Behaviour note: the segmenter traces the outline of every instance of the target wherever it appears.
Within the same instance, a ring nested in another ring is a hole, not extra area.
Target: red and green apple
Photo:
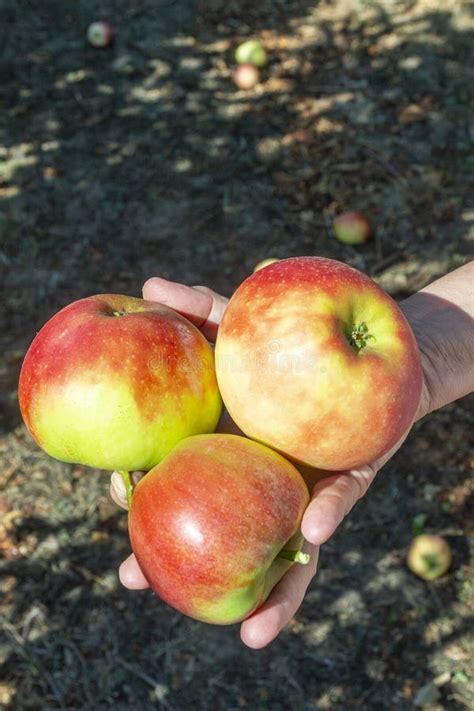
[[[112,27],[108,22],[102,21],[95,21],[88,26],[87,33],[87,39],[92,46],[96,48],[101,48],[109,46],[112,42],[114,37],[114,31]]]
[[[279,451],[300,463],[326,470],[345,470],[371,462],[390,450],[406,432],[415,417],[421,394],[422,374],[419,351],[412,331],[399,307],[375,282],[355,269],[334,260],[316,257],[300,257],[282,260],[254,273],[243,282],[230,300],[218,333],[215,353],[217,378],[225,406],[231,416],[246,435]]]
[[[341,213],[333,221],[333,227],[336,238],[342,243],[350,245],[357,245],[362,244],[370,238],[371,234],[371,227],[367,217],[363,213],[355,211]]]
[[[24,359],[19,382],[19,403],[24,420],[36,443],[56,459],[108,469],[127,470],[150,470],[182,439],[189,436],[214,431],[221,411],[221,401],[216,381],[212,349],[198,329],[186,319],[165,306],[133,297],[117,295],[96,295],[74,302],[53,316],[35,337]]]
[[[213,624],[231,624],[245,619],[262,604],[272,589],[294,561],[306,563],[310,557],[300,551],[303,541],[300,531],[301,518],[309,500],[307,488],[303,479],[292,464],[267,447],[237,435],[213,434],[191,437],[179,443],[171,453],[139,482],[133,493],[129,515],[129,530],[132,549],[150,586],[163,600],[190,617]]]

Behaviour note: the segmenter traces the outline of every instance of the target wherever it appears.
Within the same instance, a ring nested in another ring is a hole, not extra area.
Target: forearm
[[[425,377],[425,386],[418,416],[421,417],[473,391],[474,387],[474,261],[432,283],[403,302],[401,306],[412,327],[420,347]]]

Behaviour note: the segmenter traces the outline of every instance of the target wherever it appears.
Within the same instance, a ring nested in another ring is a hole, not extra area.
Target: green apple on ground
[[[263,45],[259,39],[251,39],[245,41],[238,46],[235,53],[235,59],[238,64],[250,64],[258,68],[264,67],[267,62],[267,55]]]
[[[260,444],[236,435],[213,434],[192,437],[180,442],[168,456],[139,482],[133,493],[129,515],[129,530],[132,549],[150,586],[166,602],[190,617],[213,624],[231,624],[245,619],[262,604],[272,589],[295,560],[301,563],[307,563],[310,557],[300,552],[303,540],[300,530],[301,517],[310,499],[306,486],[296,468],[278,454]]]
[[[35,441],[50,455],[63,461],[116,470],[148,470],[156,464],[182,439],[192,435],[214,431],[221,411],[221,401],[216,382],[212,349],[198,329],[186,319],[165,306],[132,297],[117,295],[97,295],[74,302],[53,316],[35,337],[24,359],[19,382],[19,403],[24,420]]]
[[[111,44],[114,37],[114,31],[111,25],[104,21],[97,21],[90,24],[87,30],[87,38],[89,43],[96,48],[101,48],[109,46]]]
[[[301,257],[281,260],[249,276],[232,296],[219,329],[216,346],[216,372],[224,403],[230,415],[246,435],[268,445],[299,462],[325,470],[346,470],[375,460],[393,447],[409,428],[415,416],[421,394],[422,374],[419,351],[412,331],[397,304],[370,278],[345,264],[325,258]]]
[[[258,262],[255,266],[253,270],[254,273],[266,267],[279,261],[281,261],[279,259],[275,258],[268,258]]]
[[[367,217],[360,212],[353,211],[344,213],[336,217],[333,221],[333,227],[335,235],[340,242],[350,245],[358,245],[367,241],[371,235],[371,227]]]
[[[411,571],[424,580],[431,581],[436,579],[446,573],[450,566],[452,561],[452,556],[450,547],[446,540],[439,535],[429,534],[421,534],[413,539],[408,552],[407,561],[407,565]]]
[[[259,72],[257,68],[251,64],[240,64],[233,70],[233,81],[239,89],[246,90],[254,88],[259,83]]]

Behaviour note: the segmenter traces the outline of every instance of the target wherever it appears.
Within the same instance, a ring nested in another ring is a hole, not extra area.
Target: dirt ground
[[[231,1],[151,0],[0,0],[0,514],[0,709],[114,709],[318,711],[324,709],[469,709],[474,703],[472,620],[474,587],[468,544],[473,532],[472,482],[470,478],[469,433],[473,431],[472,401],[461,401],[419,423],[402,450],[380,475],[369,494],[322,551],[320,571],[295,619],[271,647],[257,653],[241,646],[237,628],[214,628],[185,619],[147,592],[132,593],[121,588],[115,570],[129,550],[125,515],[108,500],[108,474],[55,462],[37,449],[21,425],[15,389],[22,357],[37,328],[56,310],[76,298],[98,292],[139,293],[143,281],[154,273],[190,284],[203,283],[229,295],[259,259],[316,253],[340,259],[369,273],[398,300],[466,261],[474,242],[474,127],[474,14],[471,2],[460,0]],[[454,562],[450,573],[431,585],[414,578],[403,563],[415,527],[444,534],[453,546]],[[230,80],[233,50],[242,37],[260,36],[271,58],[256,90],[239,93]],[[331,231],[331,214],[347,209],[364,210],[375,227],[375,239],[358,249],[338,244]],[[119,29],[114,47],[96,51],[85,43],[85,28],[93,19],[108,19]]]

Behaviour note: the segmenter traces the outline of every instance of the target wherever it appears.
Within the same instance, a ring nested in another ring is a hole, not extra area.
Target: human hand
[[[395,447],[381,458],[363,467],[346,472],[334,473],[322,472],[306,467],[300,469],[312,493],[312,499],[304,515],[301,528],[306,541],[303,550],[311,554],[311,562],[306,566],[294,565],[276,586],[267,600],[253,615],[241,624],[241,638],[246,645],[253,648],[262,648],[272,641],[295,614],[316,571],[320,545],[328,540],[359,499],[364,496],[379,470],[398,450],[408,434],[408,429]],[[210,340],[214,339],[227,302],[225,298],[204,287],[188,287],[154,277],[146,283],[143,290],[144,298],[163,303],[180,312],[195,324]],[[469,383],[457,384],[452,393],[447,392],[441,401],[434,391],[434,378],[433,353],[437,353],[436,342],[432,340],[432,335],[437,333],[435,317],[430,333],[426,333],[421,316],[425,307],[426,296],[421,292],[402,304],[419,342],[423,341],[422,360],[424,375],[423,389],[416,419],[420,418],[432,410],[468,391]],[[120,567],[120,580],[129,589],[142,589],[149,586],[133,554]],[[111,495],[119,505],[126,507],[126,495],[120,475],[112,474]],[[220,432],[240,433],[228,415],[224,415],[219,425]],[[464,320],[453,314],[450,319],[451,329],[459,323],[459,331],[465,332]],[[449,275],[434,285],[446,283],[453,276]]]

